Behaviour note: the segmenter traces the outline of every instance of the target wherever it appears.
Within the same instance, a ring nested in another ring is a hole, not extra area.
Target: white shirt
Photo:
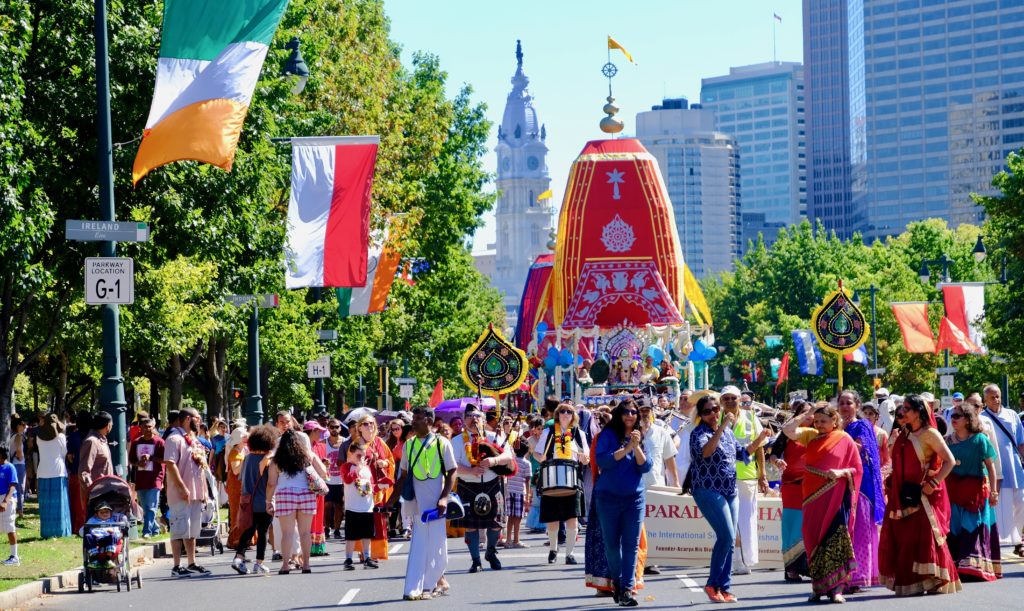
[[[66,436],[62,433],[51,440],[45,441],[37,437],[36,439],[40,457],[37,469],[37,477],[41,479],[47,478],[68,477],[67,468],[65,459],[67,452]]]
[[[589,459],[589,448],[584,441],[581,446],[578,440],[584,437],[582,430],[576,429],[575,435],[573,433],[571,444],[571,452],[572,460],[583,463],[585,459]],[[538,453],[544,454],[544,460],[547,460],[546,452],[549,440],[553,433],[553,427],[545,427],[538,439],[534,450]],[[557,449],[552,447],[552,455],[557,455]]]
[[[645,487],[656,485],[661,486],[666,485],[665,472],[665,461],[673,459],[677,454],[677,450],[668,430],[664,427],[651,424],[647,429],[644,438],[644,453],[652,466],[651,470],[643,475]]]
[[[456,463],[460,467],[470,468],[473,466],[466,454],[465,446],[466,442],[461,432],[459,435],[453,436],[451,443]],[[484,483],[492,481],[499,476],[491,469],[487,469],[482,476],[473,476],[459,475],[459,479],[466,481],[472,480],[473,483]],[[492,432],[486,431],[485,438],[493,443],[496,435]],[[470,440],[473,440],[476,436],[470,435]]]
[[[677,467],[677,473],[680,485],[684,482],[691,463],[690,449],[690,437],[692,432],[700,422],[690,419],[684,419],[673,414],[670,426],[678,431],[677,436],[680,442],[679,448],[675,456]]]

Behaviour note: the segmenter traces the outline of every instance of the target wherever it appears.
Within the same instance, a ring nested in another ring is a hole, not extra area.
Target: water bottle
[[[422,523],[427,523],[431,521],[439,519],[444,518],[445,513],[441,511],[439,507],[433,507],[435,508],[422,512],[421,519]]]

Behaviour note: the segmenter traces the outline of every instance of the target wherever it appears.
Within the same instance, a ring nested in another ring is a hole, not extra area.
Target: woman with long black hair
[[[622,606],[638,606],[632,592],[634,587],[635,573],[644,505],[644,493],[643,474],[652,469],[643,450],[643,440],[639,425],[639,410],[633,399],[626,399],[613,410],[611,420],[599,435],[595,447],[595,458],[601,473],[595,486],[596,507],[605,543],[605,550],[614,584],[613,598]]]

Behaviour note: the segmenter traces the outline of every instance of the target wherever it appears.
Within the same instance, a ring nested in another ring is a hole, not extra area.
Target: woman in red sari
[[[803,508],[803,480],[806,472],[805,463],[806,447],[784,435],[779,435],[772,448],[770,461],[782,472],[780,489],[782,504],[782,550],[785,569],[785,580],[789,582],[801,582],[803,576],[809,576],[806,552],[802,534]],[[813,405],[805,401],[797,399],[791,406],[795,420],[809,424],[813,413]]]
[[[962,586],[946,542],[950,526],[950,505],[943,482],[955,467],[955,458],[934,426],[934,419],[921,396],[908,394],[903,403],[905,431],[900,431],[892,449],[892,473],[888,481],[886,513],[881,532],[879,548],[880,577],[884,584],[899,596],[928,593],[953,593],[961,590]]]
[[[803,485],[803,511],[802,530],[812,584],[811,602],[818,602],[821,596],[827,595],[832,602],[845,602],[842,593],[849,583],[857,566],[851,536],[856,518],[856,505],[862,477],[862,464],[857,446],[849,436],[838,429],[840,418],[836,408],[826,405],[813,409],[813,428],[800,428],[801,419],[795,418],[786,423],[783,430],[787,437],[806,446]]]

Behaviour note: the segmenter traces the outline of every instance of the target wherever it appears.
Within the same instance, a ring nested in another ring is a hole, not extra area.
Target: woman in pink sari
[[[951,509],[944,482],[955,466],[955,457],[934,427],[935,421],[923,399],[917,395],[907,395],[903,405],[907,430],[900,431],[892,448],[892,473],[888,481],[886,513],[881,532],[879,548],[880,577],[884,584],[899,596],[928,593],[954,593],[963,589],[946,541],[950,526]]]
[[[862,464],[857,446],[849,436],[838,429],[840,419],[837,409],[826,405],[812,410],[813,428],[801,428],[800,424],[808,422],[806,417],[791,419],[782,430],[791,439],[806,446],[803,485],[803,515],[802,530],[812,584],[811,602],[817,602],[824,594],[833,602],[844,602],[842,591],[848,586],[857,566],[851,535],[855,525],[856,508],[862,475]]]

